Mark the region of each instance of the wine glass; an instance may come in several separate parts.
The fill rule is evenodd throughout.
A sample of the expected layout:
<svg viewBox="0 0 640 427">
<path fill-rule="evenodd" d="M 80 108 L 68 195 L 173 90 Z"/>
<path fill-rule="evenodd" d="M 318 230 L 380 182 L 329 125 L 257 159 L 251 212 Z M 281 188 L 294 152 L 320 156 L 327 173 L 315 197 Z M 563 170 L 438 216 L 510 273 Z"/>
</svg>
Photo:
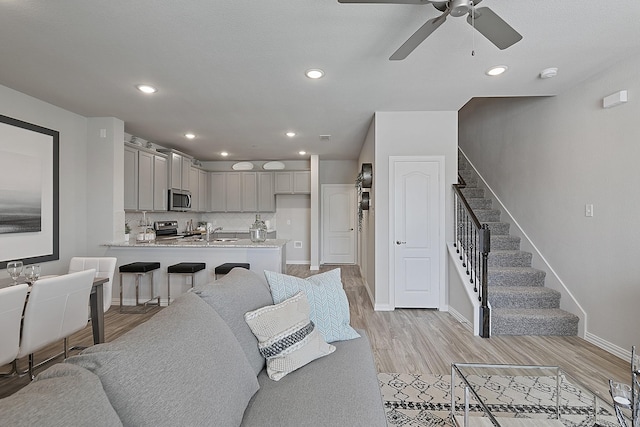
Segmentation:
<svg viewBox="0 0 640 427">
<path fill-rule="evenodd" d="M 21 274 L 22 274 L 23 266 L 23 262 L 21 261 L 13 261 L 7 263 L 7 271 L 9 275 L 13 280 L 14 281 L 14 285 L 17 285 L 17 281 Z"/>
<path fill-rule="evenodd" d="M 25 277 L 27 281 L 30 285 L 33 285 L 37 280 L 40 276 L 40 265 L 36 264 L 32 264 L 34 265 L 29 265 L 25 267 Z"/>
</svg>

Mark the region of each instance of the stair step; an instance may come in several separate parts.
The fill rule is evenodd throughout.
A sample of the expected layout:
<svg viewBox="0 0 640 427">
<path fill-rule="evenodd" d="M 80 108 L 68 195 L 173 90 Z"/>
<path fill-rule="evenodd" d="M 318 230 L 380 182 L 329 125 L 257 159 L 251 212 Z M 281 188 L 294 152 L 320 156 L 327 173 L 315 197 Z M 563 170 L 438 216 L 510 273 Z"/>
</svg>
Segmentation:
<svg viewBox="0 0 640 427">
<path fill-rule="evenodd" d="M 491 199 L 479 198 L 469 198 L 471 199 L 467 199 L 467 201 L 472 210 L 479 209 L 491 209 L 492 204 L 492 200 Z"/>
<path fill-rule="evenodd" d="M 485 190 L 481 188 L 465 188 L 461 189 L 462 194 L 464 195 L 466 199 L 473 198 L 484 198 L 484 196 Z"/>
<path fill-rule="evenodd" d="M 488 283 L 490 287 L 507 286 L 544 286 L 546 274 L 544 271 L 528 267 L 490 267 L 488 270 Z"/>
<path fill-rule="evenodd" d="M 578 331 L 578 317 L 561 309 L 520 309 L 498 308 L 492 310 L 491 329 L 493 335 L 560 335 L 564 336 L 577 335 Z"/>
<path fill-rule="evenodd" d="M 519 250 L 521 241 L 520 237 L 508 235 L 497 235 L 491 234 L 491 250 Z"/>
<path fill-rule="evenodd" d="M 488 263 L 488 267 L 531 267 L 532 254 L 528 252 L 516 250 L 517 251 L 509 250 L 498 250 L 489 252 Z"/>
<path fill-rule="evenodd" d="M 463 155 L 459 154 L 458 157 L 458 171 L 463 170 L 471 169 L 470 165 L 467 160 Z"/>
<path fill-rule="evenodd" d="M 483 224 L 487 224 L 490 230 L 492 235 L 508 235 L 509 233 L 510 225 L 509 223 L 499 222 L 483 222 Z"/>
<path fill-rule="evenodd" d="M 497 209 L 474 209 L 473 211 L 476 216 L 481 223 L 486 222 L 500 222 L 501 210 Z"/>
<path fill-rule="evenodd" d="M 458 175 L 459 175 L 464 179 L 467 184 L 469 184 L 469 180 L 477 178 L 476 177 L 474 170 L 468 169 L 459 170 L 461 169 L 458 170 Z"/>
<path fill-rule="evenodd" d="M 521 286 L 498 286 L 500 287 L 489 287 L 489 298 L 492 308 L 522 308 L 527 309 L 531 308 L 548 309 L 559 308 L 561 294 L 554 290 L 543 287 Z"/>
</svg>

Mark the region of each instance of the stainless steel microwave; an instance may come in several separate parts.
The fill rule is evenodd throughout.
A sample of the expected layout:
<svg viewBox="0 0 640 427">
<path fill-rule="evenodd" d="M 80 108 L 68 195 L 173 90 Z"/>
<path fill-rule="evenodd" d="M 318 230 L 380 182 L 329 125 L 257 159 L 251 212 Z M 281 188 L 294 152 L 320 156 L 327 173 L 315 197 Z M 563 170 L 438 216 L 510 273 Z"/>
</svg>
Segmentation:
<svg viewBox="0 0 640 427">
<path fill-rule="evenodd" d="M 170 189 L 168 198 L 169 202 L 169 211 L 190 211 L 192 206 L 192 198 L 191 194 L 188 190 L 184 190 Z"/>
</svg>

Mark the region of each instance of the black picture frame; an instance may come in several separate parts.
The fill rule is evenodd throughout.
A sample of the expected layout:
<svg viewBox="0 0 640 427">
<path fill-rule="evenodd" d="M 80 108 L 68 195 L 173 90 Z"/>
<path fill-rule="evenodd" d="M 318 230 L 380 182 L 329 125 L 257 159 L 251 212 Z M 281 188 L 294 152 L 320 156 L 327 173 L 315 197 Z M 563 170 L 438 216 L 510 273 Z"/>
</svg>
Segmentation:
<svg viewBox="0 0 640 427">
<path fill-rule="evenodd" d="M 59 260 L 59 132 L 54 130 L 6 116 L 0 114 L 0 156 L 5 159 L 0 166 L 0 181 L 7 183 L 0 188 L 0 225 L 12 222 L 8 219 L 10 213 L 15 215 L 9 202 L 10 194 L 19 194 L 26 182 L 32 187 L 34 182 L 39 184 L 40 208 L 40 225 L 25 231 L 5 227 L 0 234 L 0 269 L 6 268 L 7 262 L 14 260 L 22 260 L 24 265 Z M 32 176 L 35 170 L 37 177 Z M 27 161 L 20 162 L 23 158 Z"/>
</svg>

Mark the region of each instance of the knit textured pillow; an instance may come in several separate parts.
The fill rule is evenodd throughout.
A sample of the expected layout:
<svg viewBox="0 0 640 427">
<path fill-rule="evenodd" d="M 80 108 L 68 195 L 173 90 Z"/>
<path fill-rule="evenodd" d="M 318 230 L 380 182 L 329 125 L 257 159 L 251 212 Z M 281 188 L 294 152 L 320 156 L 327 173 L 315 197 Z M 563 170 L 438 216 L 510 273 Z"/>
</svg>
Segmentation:
<svg viewBox="0 0 640 427">
<path fill-rule="evenodd" d="M 245 320 L 258 340 L 258 346 L 261 353 L 266 359 L 267 373 L 270 378 L 277 381 L 290 373 L 316 359 L 334 352 L 336 347 L 326 343 L 309 318 L 309 306 L 306 296 L 300 291 L 292 297 L 276 305 L 271 305 L 246 313 Z"/>
<path fill-rule="evenodd" d="M 274 303 L 279 303 L 301 291 L 306 294 L 310 307 L 310 317 L 322 335 L 326 342 L 330 342 L 353 339 L 361 336 L 350 326 L 350 317 L 348 300 L 343 288 L 340 276 L 340 269 L 336 268 L 327 272 L 311 276 L 305 279 L 268 271 L 264 272 L 270 288 Z"/>
</svg>

